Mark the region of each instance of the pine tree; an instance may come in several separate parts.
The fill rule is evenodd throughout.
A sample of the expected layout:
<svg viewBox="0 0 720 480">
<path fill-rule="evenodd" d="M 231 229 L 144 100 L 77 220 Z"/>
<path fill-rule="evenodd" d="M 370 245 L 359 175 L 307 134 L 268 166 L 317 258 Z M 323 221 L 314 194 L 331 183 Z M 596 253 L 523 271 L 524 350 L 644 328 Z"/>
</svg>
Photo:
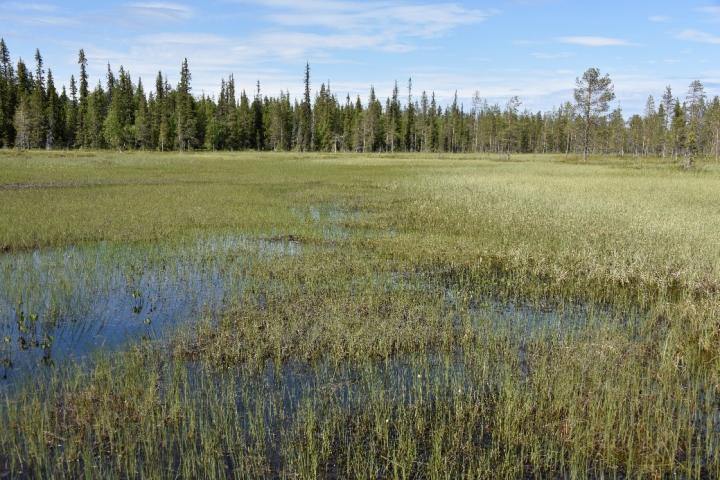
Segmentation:
<svg viewBox="0 0 720 480">
<path fill-rule="evenodd" d="M 720 160 L 720 98 L 715 97 L 707 111 L 707 127 L 709 132 L 709 136 L 712 147 L 711 151 L 715 158 L 716 162 Z"/>
<path fill-rule="evenodd" d="M 681 155 L 684 155 L 687 140 L 686 123 L 686 117 L 685 112 L 679 101 L 676 100 L 673 110 L 673 114 L 671 124 L 671 133 L 673 152 L 673 157 L 676 158 Z"/>
<path fill-rule="evenodd" d="M 622 114 L 622 110 L 620 108 L 616 108 L 610 115 L 610 121 L 609 126 L 611 133 L 611 147 L 613 151 L 618 152 L 620 156 L 624 156 L 626 143 L 626 130 L 625 121 Z"/>
<path fill-rule="evenodd" d="M 690 84 L 686 98 L 685 108 L 687 117 L 688 127 L 687 135 L 688 149 L 690 155 L 695 156 L 701 149 L 701 139 L 703 127 L 703 118 L 705 114 L 706 106 L 706 97 L 704 87 L 701 81 L 695 80 Z"/>
<path fill-rule="evenodd" d="M 507 159 L 510 159 L 511 153 L 518 150 L 518 141 L 519 137 L 518 130 L 518 111 L 521 103 L 518 97 L 514 96 L 507 102 L 504 118 L 505 116 L 505 127 L 504 134 L 506 155 Z"/>
<path fill-rule="evenodd" d="M 574 95 L 575 101 L 583 122 L 583 159 L 586 160 L 589 152 L 590 144 L 590 137 L 597 120 L 597 116 L 606 112 L 609 108 L 608 103 L 615 99 L 614 89 L 611 81 L 608 75 L 601 76 L 599 69 L 595 68 L 590 68 L 584 73 L 583 77 L 576 80 L 576 87 Z"/>
</svg>

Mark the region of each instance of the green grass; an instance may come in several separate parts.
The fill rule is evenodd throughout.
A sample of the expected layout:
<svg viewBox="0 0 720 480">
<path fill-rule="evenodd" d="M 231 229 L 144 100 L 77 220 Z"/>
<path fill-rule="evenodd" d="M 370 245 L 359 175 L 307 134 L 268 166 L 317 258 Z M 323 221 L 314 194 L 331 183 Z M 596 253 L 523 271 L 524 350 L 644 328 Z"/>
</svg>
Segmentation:
<svg viewBox="0 0 720 480">
<path fill-rule="evenodd" d="M 239 274 L 249 279 L 217 321 L 207 317 L 160 340 L 139 342 L 114 355 L 99 353 L 91 366 L 68 365 L 46 372 L 8 393 L 0 409 L 0 472 L 35 477 L 113 477 L 450 478 L 525 477 L 712 478 L 720 475 L 720 248 L 720 211 L 717 207 L 720 172 L 715 164 L 703 164 L 689 173 L 664 160 L 592 159 L 586 163 L 567 157 L 529 156 L 506 161 L 493 156 L 385 156 L 261 154 L 0 153 L 0 248 L 9 255 L 26 250 L 102 242 L 130 244 L 140 252 L 158 242 L 170 249 L 200 235 L 238 234 L 252 237 L 298 239 L 303 245 L 300 255 L 274 257 L 248 263 Z"/>
</svg>

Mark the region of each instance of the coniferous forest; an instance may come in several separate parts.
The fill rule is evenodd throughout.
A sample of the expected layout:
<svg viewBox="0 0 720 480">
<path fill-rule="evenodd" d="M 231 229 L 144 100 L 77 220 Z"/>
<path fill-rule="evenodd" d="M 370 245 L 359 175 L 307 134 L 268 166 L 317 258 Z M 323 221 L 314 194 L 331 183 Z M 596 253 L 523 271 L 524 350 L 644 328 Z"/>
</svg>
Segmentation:
<svg viewBox="0 0 720 480">
<path fill-rule="evenodd" d="M 396 83 L 391 96 L 383 101 L 371 86 L 368 98 L 339 97 L 326 83 L 313 91 L 309 64 L 305 72 L 303 97 L 296 99 L 282 90 L 277 97 L 264 94 L 259 81 L 252 93 L 237 89 L 233 76 L 221 80 L 219 97 L 193 96 L 188 60 L 182 61 L 178 85 L 173 87 L 160 71 L 152 88 L 131 79 L 131 73 L 121 66 L 116 73 L 109 64 L 105 80 L 92 84 L 87 72 L 88 61 L 83 50 L 78 51 L 78 75 L 58 91 L 51 69 L 46 67 L 38 49 L 31 69 L 21 58 L 15 65 L 3 39 L 0 43 L 0 145 L 7 148 L 75 149 L 213 150 L 395 152 L 557 153 L 632 155 L 692 158 L 696 156 L 720 157 L 720 99 L 707 97 L 702 82 L 693 81 L 686 92 L 674 93 L 669 86 L 660 99 L 649 95 L 644 113 L 626 118 L 620 108 L 609 108 L 614 96 L 612 81 L 592 67 L 577 82 L 574 97 L 550 112 L 523 111 L 520 98 L 512 97 L 503 105 L 489 103 L 477 92 L 470 105 L 461 104 L 457 97 L 447 106 L 440 103 L 433 92 L 413 92 L 411 79 L 401 87 Z"/>
<path fill-rule="evenodd" d="M 720 36 L 706 24 L 720 19 L 720 4 L 706 0 L 647 2 L 400 0 L 315 0 L 28 2 L 0 0 L 0 55 L 0 480 L 33 478 L 264 479 L 720 479 L 720 96 L 714 63 Z M 49 60 L 62 52 L 76 44 L 60 64 Z"/>
</svg>

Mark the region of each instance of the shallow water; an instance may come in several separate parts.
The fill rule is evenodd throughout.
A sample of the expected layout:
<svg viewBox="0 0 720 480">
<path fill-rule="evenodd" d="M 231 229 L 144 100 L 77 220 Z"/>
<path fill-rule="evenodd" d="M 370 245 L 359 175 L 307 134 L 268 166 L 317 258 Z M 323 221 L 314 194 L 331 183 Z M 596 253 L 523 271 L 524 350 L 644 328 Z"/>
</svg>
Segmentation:
<svg viewBox="0 0 720 480">
<path fill-rule="evenodd" d="M 324 240 L 329 241 L 339 241 L 348 239 L 353 231 L 348 225 L 362 218 L 360 210 L 350 210 L 339 208 L 334 205 L 315 205 L 307 208 L 296 208 L 292 209 L 293 214 L 312 225 L 319 230 Z"/>
<path fill-rule="evenodd" d="M 216 317 L 243 294 L 251 283 L 250 273 L 257 262 L 271 261 L 278 256 L 301 255 L 302 247 L 291 234 L 278 240 L 257 239 L 242 235 L 224 234 L 163 243 L 118 245 L 105 243 L 0 255 L 0 385 L 43 367 L 85 358 L 95 350 L 112 351 L 136 339 L 161 337 L 171 329 L 189 322 Z M 470 316 L 477 324 L 490 322 L 499 327 L 510 327 L 529 336 L 536 331 L 567 331 L 595 322 L 605 322 L 612 314 L 580 305 L 547 306 L 495 298 L 485 293 L 468 298 L 429 272 L 422 274 L 394 272 L 369 279 L 357 278 L 358 282 L 372 282 L 380 291 L 403 290 L 421 291 L 442 300 L 440 315 L 462 327 L 460 318 Z M 321 233 L 326 240 L 332 241 L 345 239 L 361 213 L 328 206 L 293 209 L 295 214 Z M 266 299 L 262 294 L 258 301 L 262 304 Z"/>
<path fill-rule="evenodd" d="M 134 339 L 158 336 L 170 328 L 201 317 L 218 314 L 233 296 L 241 294 L 247 282 L 247 272 L 253 262 L 265 261 L 279 255 L 299 255 L 301 248 L 299 242 L 259 240 L 237 235 L 226 235 L 200 238 L 177 245 L 115 245 L 107 244 L 0 255 L 0 377 L 13 378 L 40 366 L 83 357 L 97 349 L 112 350 Z"/>
<path fill-rule="evenodd" d="M 173 243 L 137 244 L 118 245 L 105 243 L 0 255 L 0 385 L 42 367 L 85 357 L 94 351 L 116 349 L 132 340 L 158 337 L 169 329 L 188 322 L 219 315 L 234 298 L 241 296 L 249 280 L 247 276 L 254 262 L 272 260 L 273 255 L 293 256 L 301 254 L 301 245 L 293 235 L 261 239 L 240 235 L 227 234 L 200 237 Z M 332 204 L 293 209 L 293 213 L 329 242 L 345 239 L 351 232 L 345 223 L 360 218 L 360 212 L 343 210 Z"/>
</svg>

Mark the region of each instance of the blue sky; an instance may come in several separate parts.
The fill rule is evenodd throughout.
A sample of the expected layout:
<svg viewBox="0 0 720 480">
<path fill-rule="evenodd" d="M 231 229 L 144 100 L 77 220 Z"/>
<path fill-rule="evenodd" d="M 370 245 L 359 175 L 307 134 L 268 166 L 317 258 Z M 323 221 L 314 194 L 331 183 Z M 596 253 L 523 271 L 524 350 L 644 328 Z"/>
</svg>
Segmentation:
<svg viewBox="0 0 720 480">
<path fill-rule="evenodd" d="M 710 94 L 720 94 L 720 2 L 716 0 L 598 1 L 550 0 L 426 1 L 290 0 L 132 1 L 81 2 L 72 0 L 35 2 L 0 0 L 0 36 L 4 37 L 14 59 L 20 56 L 31 64 L 35 47 L 39 48 L 59 83 L 66 83 L 76 70 L 77 50 L 82 47 L 88 55 L 93 83 L 104 74 L 109 61 L 116 70 L 121 64 L 150 88 L 158 69 L 163 70 L 174 85 L 183 56 L 189 59 L 195 93 L 216 94 L 221 77 L 234 74 L 239 87 L 252 91 L 258 79 L 266 93 L 275 95 L 282 89 L 300 95 L 305 60 L 311 63 L 314 87 L 329 79 L 336 94 L 366 97 L 372 83 L 382 97 L 389 93 L 396 79 L 403 89 L 412 76 L 415 92 L 435 90 L 441 101 L 449 101 L 456 92 L 468 107 L 475 90 L 490 101 L 504 103 L 510 96 L 519 95 L 525 109 L 547 110 L 570 98 L 575 78 L 588 67 L 596 66 L 613 77 L 620 106 L 627 113 L 641 112 L 648 94 L 659 96 L 668 83 L 682 99 L 691 80 L 701 79 Z"/>
</svg>

